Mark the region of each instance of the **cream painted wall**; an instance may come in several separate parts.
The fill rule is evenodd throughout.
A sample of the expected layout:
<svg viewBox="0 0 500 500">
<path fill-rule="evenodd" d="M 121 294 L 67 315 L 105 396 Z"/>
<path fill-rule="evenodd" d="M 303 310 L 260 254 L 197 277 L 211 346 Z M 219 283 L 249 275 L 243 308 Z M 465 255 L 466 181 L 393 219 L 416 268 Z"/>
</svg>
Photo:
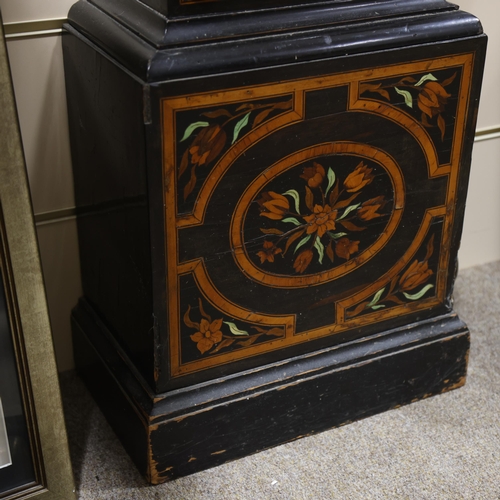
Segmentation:
<svg viewBox="0 0 500 500">
<path fill-rule="evenodd" d="M 74 206 L 67 123 L 60 34 L 50 32 L 33 36 L 10 37 L 7 42 L 35 213 L 38 221 L 37 228 L 59 369 L 63 371 L 73 367 L 69 314 L 81 293 L 76 227 L 75 218 L 68 213 Z M 500 83 L 500 35 L 496 28 L 500 23 L 500 12 L 497 1 L 477 0 L 456 0 L 462 8 L 478 16 L 490 37 L 482 99 L 478 125 L 480 129 L 491 128 L 499 136 L 475 144 L 472 170 L 462 245 L 459 256 L 462 268 L 500 259 L 500 198 L 497 194 L 500 190 L 500 96 L 497 89 Z M 6 24 L 65 18 L 73 0 L 0 0 L 0 8 Z"/>
<path fill-rule="evenodd" d="M 475 143 L 472 167 L 461 248 L 459 254 L 460 267 L 464 268 L 500 259 L 500 201 L 498 195 L 500 191 L 500 137 Z M 480 19 L 489 38 L 485 70 L 478 122 L 478 130 L 500 127 L 500 95 L 498 91 L 500 83 L 500 34 L 498 27 L 500 20 L 500 10 L 498 1 L 476 0 L 456 0 L 461 9 L 472 13 Z"/>
<path fill-rule="evenodd" d="M 500 124 L 500 96 L 498 92 L 498 87 L 500 80 L 500 66 L 499 62 L 500 46 L 500 33 L 498 29 L 498 23 L 500 20 L 500 2 L 497 0 L 457 0 L 455 3 L 459 4 L 461 9 L 476 15 L 481 21 L 485 32 L 488 36 L 488 48 L 486 64 L 485 77 L 483 83 L 480 111 L 478 118 L 478 128 L 481 129 L 487 127 L 498 127 Z"/>
<path fill-rule="evenodd" d="M 67 116 L 65 101 L 65 88 L 62 58 L 61 36 L 46 36 L 46 37 L 10 39 L 8 43 L 9 58 L 14 81 L 18 112 L 20 121 L 34 209 L 36 214 L 74 207 L 73 184 L 69 143 Z"/>
<path fill-rule="evenodd" d="M 0 9 L 2 13 L 4 23 L 12 23 L 52 19 L 65 18 L 69 9 L 76 0 L 0 0 Z"/>
</svg>

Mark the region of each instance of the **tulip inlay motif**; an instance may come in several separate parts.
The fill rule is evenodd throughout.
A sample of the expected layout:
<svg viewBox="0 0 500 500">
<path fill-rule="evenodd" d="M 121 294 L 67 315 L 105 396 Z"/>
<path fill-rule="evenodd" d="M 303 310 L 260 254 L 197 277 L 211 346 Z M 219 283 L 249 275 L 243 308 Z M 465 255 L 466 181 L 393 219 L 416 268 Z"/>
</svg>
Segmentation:
<svg viewBox="0 0 500 500">
<path fill-rule="evenodd" d="M 228 321 L 223 317 L 214 319 L 208 314 L 203 306 L 202 300 L 198 298 L 198 314 L 201 321 L 193 321 L 192 316 L 192 309 L 189 305 L 183 317 L 185 326 L 197 331 L 190 335 L 191 340 L 196 343 L 196 347 L 201 354 L 215 354 L 222 350 L 230 346 L 242 348 L 248 347 L 260 340 L 270 339 L 280 337 L 284 337 L 285 332 L 283 327 L 262 328 L 257 325 L 253 325 L 249 328 L 241 325 L 237 325 L 234 320 Z"/>
<path fill-rule="evenodd" d="M 438 128 L 441 141 L 444 141 L 446 130 L 446 122 L 443 115 L 448 101 L 453 95 L 445 89 L 454 82 L 457 76 L 457 72 L 454 72 L 451 76 L 441 81 L 432 73 L 428 73 L 423 75 L 419 78 L 412 76 L 405 76 L 396 82 L 390 83 L 360 83 L 359 90 L 360 95 L 367 93 L 375 94 L 379 95 L 388 101 L 393 101 L 397 95 L 402 96 L 406 108 L 420 113 L 420 121 L 425 128 L 429 129 Z"/>
<path fill-rule="evenodd" d="M 362 246 L 367 246 L 363 242 L 363 234 L 373 222 L 384 216 L 389 216 L 388 201 L 384 195 L 371 196 L 365 190 L 375 179 L 375 167 L 369 166 L 363 159 L 342 179 L 332 168 L 315 161 L 302 168 L 302 172 L 299 176 L 302 186 L 279 193 L 271 190 L 261 191 L 255 201 L 260 217 L 270 220 L 271 224 L 261 224 L 260 232 L 265 236 L 260 249 L 254 253 L 263 269 L 271 271 L 276 259 L 284 259 L 288 264 L 288 274 L 302 274 L 307 272 L 312 262 L 316 262 L 326 269 L 347 261 L 357 254 Z"/>
<path fill-rule="evenodd" d="M 429 280 L 434 274 L 433 270 L 429 266 L 428 262 L 434 252 L 434 233 L 427 242 L 426 249 L 426 255 L 422 261 L 416 259 L 402 272 L 396 275 L 391 281 L 389 285 L 384 287 L 379 290 L 368 300 L 361 303 L 354 309 L 348 312 L 347 317 L 353 317 L 358 315 L 363 312 L 367 312 L 385 308 L 391 305 L 400 305 L 423 298 L 434 286 Z"/>
<path fill-rule="evenodd" d="M 243 135 L 278 114 L 292 109 L 292 98 L 285 100 L 266 102 L 249 102 L 236 106 L 229 106 L 204 112 L 198 115 L 198 120 L 190 123 L 185 129 L 179 145 L 184 148 L 185 141 L 190 140 L 182 156 L 177 175 L 179 182 L 183 184 L 182 193 L 184 202 L 192 195 L 198 180 L 197 171 L 201 168 L 209 167 L 217 161 L 225 150 L 237 141 Z"/>
</svg>

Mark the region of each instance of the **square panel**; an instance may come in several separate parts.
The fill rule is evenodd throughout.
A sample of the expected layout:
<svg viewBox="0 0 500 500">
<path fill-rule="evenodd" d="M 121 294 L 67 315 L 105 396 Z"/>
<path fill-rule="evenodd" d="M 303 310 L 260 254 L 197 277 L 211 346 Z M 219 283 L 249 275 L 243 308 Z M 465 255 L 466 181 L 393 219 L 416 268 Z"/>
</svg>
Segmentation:
<svg viewBox="0 0 500 500">
<path fill-rule="evenodd" d="M 334 344 L 339 333 L 352 332 L 353 339 L 383 321 L 445 305 L 450 264 L 450 244 L 457 200 L 462 146 L 469 105 L 473 53 L 462 54 L 244 88 L 222 89 L 218 92 L 162 99 L 167 272 L 171 375 L 175 377 L 302 344 L 306 353 L 309 341 L 328 337 Z"/>
</svg>

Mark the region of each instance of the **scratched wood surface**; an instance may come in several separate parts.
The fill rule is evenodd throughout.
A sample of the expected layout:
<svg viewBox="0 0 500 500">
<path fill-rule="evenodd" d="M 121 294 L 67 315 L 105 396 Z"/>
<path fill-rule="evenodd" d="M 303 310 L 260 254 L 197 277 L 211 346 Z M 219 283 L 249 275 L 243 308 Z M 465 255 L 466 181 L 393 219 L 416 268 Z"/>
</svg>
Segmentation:
<svg viewBox="0 0 500 500">
<path fill-rule="evenodd" d="M 306 7 L 310 4 L 318 4 L 318 0 L 145 0 L 144 3 L 163 14 L 174 18 L 184 16 L 198 16 L 208 15 L 219 12 L 227 12 L 236 13 L 244 11 L 261 10 L 277 11 L 277 15 L 283 15 L 283 11 L 291 6 Z M 352 5 L 366 17 L 381 15 L 387 10 L 393 12 L 403 9 L 408 13 L 428 10 L 449 9 L 450 5 L 444 0 L 360 0 L 329 0 L 328 8 L 341 10 L 348 15 Z M 132 0 L 126 0 L 126 3 L 132 4 Z"/>
<path fill-rule="evenodd" d="M 279 444 L 341 425 L 424 398 L 461 387 L 465 382 L 470 340 L 467 327 L 454 313 L 366 338 L 362 345 L 356 342 L 298 357 L 235 376 L 221 377 L 210 383 L 161 394 L 154 399 L 129 372 L 123 351 L 116 346 L 109 331 L 86 301 L 81 301 L 72 316 L 76 360 L 79 373 L 140 472 L 154 485 L 218 465 Z"/>
</svg>

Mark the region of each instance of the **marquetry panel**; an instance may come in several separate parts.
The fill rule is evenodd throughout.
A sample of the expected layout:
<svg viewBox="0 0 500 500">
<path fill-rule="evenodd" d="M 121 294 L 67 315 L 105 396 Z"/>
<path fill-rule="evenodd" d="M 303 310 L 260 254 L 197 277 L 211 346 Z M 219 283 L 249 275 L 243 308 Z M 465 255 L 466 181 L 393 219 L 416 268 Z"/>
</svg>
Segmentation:
<svg viewBox="0 0 500 500">
<path fill-rule="evenodd" d="M 177 376 L 323 338 L 366 326 L 444 303 L 450 258 L 450 242 L 457 193 L 464 128 L 468 110 L 473 53 L 459 55 L 245 88 L 222 89 L 218 92 L 163 98 L 162 103 L 168 305 L 172 376 Z"/>
</svg>

